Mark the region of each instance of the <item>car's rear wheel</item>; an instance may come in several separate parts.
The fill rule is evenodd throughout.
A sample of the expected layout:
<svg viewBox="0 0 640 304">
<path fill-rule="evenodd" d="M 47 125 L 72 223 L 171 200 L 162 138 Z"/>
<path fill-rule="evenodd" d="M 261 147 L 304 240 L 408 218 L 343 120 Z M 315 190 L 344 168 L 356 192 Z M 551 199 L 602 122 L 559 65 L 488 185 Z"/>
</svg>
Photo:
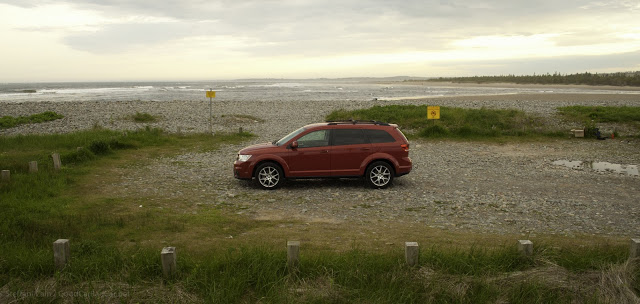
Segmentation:
<svg viewBox="0 0 640 304">
<path fill-rule="evenodd" d="M 365 175 L 368 184 L 373 188 L 385 188 L 389 186 L 392 182 L 394 174 L 393 173 L 393 168 L 387 163 L 383 161 L 376 161 L 368 166 Z"/>
<path fill-rule="evenodd" d="M 255 179 L 257 184 L 264 189 L 270 190 L 275 189 L 279 187 L 283 184 L 284 180 L 284 175 L 282 170 L 279 165 L 271 162 L 267 162 L 262 164 L 258 166 L 256 170 Z"/>
</svg>

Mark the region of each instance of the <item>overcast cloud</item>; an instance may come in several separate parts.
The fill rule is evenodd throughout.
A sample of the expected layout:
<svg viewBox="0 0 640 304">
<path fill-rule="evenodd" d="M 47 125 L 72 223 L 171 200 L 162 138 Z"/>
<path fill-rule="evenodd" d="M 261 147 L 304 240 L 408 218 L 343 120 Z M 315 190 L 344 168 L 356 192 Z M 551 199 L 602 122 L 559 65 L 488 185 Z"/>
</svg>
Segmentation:
<svg viewBox="0 0 640 304">
<path fill-rule="evenodd" d="M 553 72 L 571 73 L 585 71 L 602 72 L 624 70 L 640 70 L 640 1 L 508 1 L 362 0 L 321 1 L 317 0 L 251 1 L 211 1 L 189 0 L 172 1 L 126 0 L 53 1 L 47 0 L 0 0 L 0 32 L 7 47 L 0 54 L 4 58 L 15 58 L 0 64 L 3 71 L 15 71 L 0 74 L 0 81 L 165 79 L 213 79 L 247 77 L 328 77 L 409 75 L 416 76 L 471 75 L 504 73 L 521 74 Z M 24 63 L 40 64 L 32 69 Z M 125 75 L 120 74 L 123 69 L 130 71 Z"/>
</svg>

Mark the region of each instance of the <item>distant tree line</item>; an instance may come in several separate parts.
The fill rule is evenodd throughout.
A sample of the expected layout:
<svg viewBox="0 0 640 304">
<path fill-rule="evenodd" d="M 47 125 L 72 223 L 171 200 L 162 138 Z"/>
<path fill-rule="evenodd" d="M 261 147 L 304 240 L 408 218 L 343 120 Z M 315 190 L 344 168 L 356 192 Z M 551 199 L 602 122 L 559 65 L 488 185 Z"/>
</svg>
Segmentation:
<svg viewBox="0 0 640 304">
<path fill-rule="evenodd" d="M 488 76 L 458 77 L 443 77 L 431 79 L 429 81 L 455 82 L 476 83 L 500 83 L 498 82 L 525 84 L 573 84 L 596 85 L 627 86 L 640 86 L 640 70 L 633 72 L 603 73 L 589 73 L 589 72 L 573 74 L 568 74 L 564 75 L 557 72 L 553 74 L 529 75 L 524 75 L 520 76 L 514 75 Z"/>
</svg>

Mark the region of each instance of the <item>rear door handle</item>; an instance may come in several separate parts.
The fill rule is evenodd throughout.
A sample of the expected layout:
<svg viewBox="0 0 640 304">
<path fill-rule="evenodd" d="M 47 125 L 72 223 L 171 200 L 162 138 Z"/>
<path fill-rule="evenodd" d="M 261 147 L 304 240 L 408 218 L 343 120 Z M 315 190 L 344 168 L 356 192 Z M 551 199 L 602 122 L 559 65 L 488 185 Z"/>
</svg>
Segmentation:
<svg viewBox="0 0 640 304">
<path fill-rule="evenodd" d="M 369 148 L 361 148 L 362 151 L 368 151 L 372 149 Z"/>
<path fill-rule="evenodd" d="M 327 153 L 330 151 L 328 150 L 322 150 L 321 153 Z"/>
</svg>

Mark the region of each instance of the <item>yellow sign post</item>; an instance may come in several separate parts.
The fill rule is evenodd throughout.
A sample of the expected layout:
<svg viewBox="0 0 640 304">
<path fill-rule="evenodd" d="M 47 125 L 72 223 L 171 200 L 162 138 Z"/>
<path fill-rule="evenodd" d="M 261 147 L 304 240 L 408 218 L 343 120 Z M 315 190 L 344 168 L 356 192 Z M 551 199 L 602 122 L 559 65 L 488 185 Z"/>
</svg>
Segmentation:
<svg viewBox="0 0 640 304">
<path fill-rule="evenodd" d="M 209 123 L 210 121 L 209 128 L 209 133 L 212 134 L 212 98 L 215 98 L 215 94 L 216 92 L 211 89 L 208 90 L 210 91 L 206 91 L 206 97 L 210 99 L 210 108 Z"/>
<path fill-rule="evenodd" d="M 427 109 L 427 119 L 429 120 L 440 119 L 440 107 L 438 106 L 428 106 Z"/>
</svg>

